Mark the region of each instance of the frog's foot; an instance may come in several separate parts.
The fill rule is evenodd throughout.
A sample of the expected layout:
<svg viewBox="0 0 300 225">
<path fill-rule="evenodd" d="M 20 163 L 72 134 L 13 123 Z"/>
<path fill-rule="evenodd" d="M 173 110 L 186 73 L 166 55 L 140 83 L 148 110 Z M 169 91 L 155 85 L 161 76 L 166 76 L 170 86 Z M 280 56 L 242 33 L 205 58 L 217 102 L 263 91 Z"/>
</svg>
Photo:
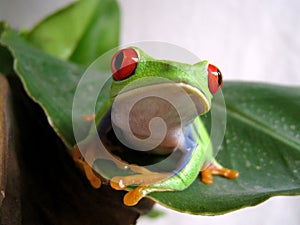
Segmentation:
<svg viewBox="0 0 300 225">
<path fill-rule="evenodd" d="M 142 174 L 138 174 L 126 176 L 116 176 L 111 179 L 110 182 L 111 187 L 117 190 L 124 190 L 129 186 L 137 185 L 142 186 L 148 186 L 152 184 L 163 180 L 169 177 L 170 177 L 171 174 L 169 173 L 159 173 L 151 172 L 153 173 Z"/>
<path fill-rule="evenodd" d="M 163 180 L 167 178 L 172 174 L 168 173 L 164 173 L 152 172 L 148 170 L 143 167 L 132 165 L 130 165 L 130 169 L 135 172 L 140 173 L 140 174 L 131 175 L 127 176 L 119 176 L 113 177 L 110 181 L 110 185 L 113 189 L 118 190 L 124 190 L 129 186 L 134 186 L 138 185 L 139 186 L 135 188 L 127 193 L 124 197 L 123 201 L 125 205 L 130 206 L 136 205 L 147 193 L 145 189 L 152 184 Z"/>
<path fill-rule="evenodd" d="M 129 206 L 133 206 L 137 204 L 142 198 L 146 196 L 146 193 L 144 193 L 144 189 L 148 186 L 140 186 L 138 187 L 137 187 L 133 190 L 125 194 L 123 201 L 125 205 Z"/>
<path fill-rule="evenodd" d="M 231 170 L 212 163 L 207 163 L 202 167 L 201 174 L 202 177 L 201 178 L 202 182 L 208 184 L 213 184 L 213 175 L 219 175 L 229 179 L 234 179 L 238 177 L 239 173 L 239 172 L 235 170 Z"/>
<path fill-rule="evenodd" d="M 85 175 L 89 181 L 91 185 L 95 188 L 100 188 L 101 186 L 101 180 L 95 173 L 91 167 L 84 159 L 84 158 L 80 152 L 78 147 L 75 147 L 73 155 L 73 159 L 75 162 L 77 164 L 82 168 L 85 174 Z"/>
</svg>

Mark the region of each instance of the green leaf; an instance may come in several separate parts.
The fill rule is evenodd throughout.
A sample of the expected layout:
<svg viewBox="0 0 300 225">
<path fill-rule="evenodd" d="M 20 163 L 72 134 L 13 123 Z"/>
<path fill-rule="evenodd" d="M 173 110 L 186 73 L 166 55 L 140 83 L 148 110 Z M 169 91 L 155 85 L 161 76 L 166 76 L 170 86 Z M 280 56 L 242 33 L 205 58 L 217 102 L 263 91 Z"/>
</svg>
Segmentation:
<svg viewBox="0 0 300 225">
<path fill-rule="evenodd" d="M 0 44 L 8 49 L 14 57 L 14 69 L 21 80 L 28 95 L 42 107 L 46 114 L 49 122 L 68 147 L 71 148 L 75 142 L 73 134 L 72 121 L 72 101 L 78 81 L 86 68 L 57 59 L 37 49 L 32 46 L 11 29 L 8 28 L 0 40 Z"/>
<path fill-rule="evenodd" d="M 45 52 L 62 59 L 69 59 L 79 64 L 88 65 L 100 55 L 108 50 L 117 46 L 119 39 L 119 28 L 120 24 L 119 19 L 119 10 L 117 2 L 114 0 L 82 0 L 76 2 L 46 18 L 36 25 L 30 32 L 26 34 L 27 39 L 37 47 Z"/>
<path fill-rule="evenodd" d="M 158 209 L 152 209 L 149 213 L 144 216 L 145 217 L 149 219 L 157 219 L 162 217 L 165 216 L 166 213 L 165 212 Z"/>
<path fill-rule="evenodd" d="M 1 21 L 0 24 L 0 37 L 2 37 L 3 33 L 7 28 L 7 24 L 3 21 Z"/>
<path fill-rule="evenodd" d="M 117 2 L 114 0 L 103 0 L 99 1 L 98 5 L 99 10 L 96 11 L 89 25 L 86 29 L 84 34 L 81 39 L 78 43 L 71 56 L 70 55 L 70 60 L 76 63 L 86 65 L 86 66 L 93 62 L 95 59 L 104 53 L 118 46 L 119 40 L 120 16 Z"/>
<path fill-rule="evenodd" d="M 281 195 L 300 195 L 300 115 L 299 111 L 300 107 L 300 87 L 291 87 L 254 83 L 228 82 L 223 86 L 223 92 L 226 101 L 227 115 L 227 127 L 224 141 L 222 146 L 223 150 L 217 155 L 217 159 L 226 167 L 236 169 L 240 172 L 240 176 L 235 180 L 229 180 L 215 176 L 215 183 L 212 185 L 205 185 L 198 179 L 186 190 L 181 192 L 163 193 L 155 193 L 151 194 L 152 198 L 164 205 L 170 208 L 180 211 L 195 214 L 220 214 L 248 206 L 256 205 L 272 196 Z"/>
</svg>

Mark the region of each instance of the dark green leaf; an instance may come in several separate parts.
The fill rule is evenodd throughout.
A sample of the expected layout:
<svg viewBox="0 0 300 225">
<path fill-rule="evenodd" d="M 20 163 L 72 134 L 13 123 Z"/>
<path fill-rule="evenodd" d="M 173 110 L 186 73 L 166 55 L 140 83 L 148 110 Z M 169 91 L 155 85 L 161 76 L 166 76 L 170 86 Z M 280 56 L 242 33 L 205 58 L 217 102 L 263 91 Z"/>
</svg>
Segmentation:
<svg viewBox="0 0 300 225">
<path fill-rule="evenodd" d="M 8 28 L 0 41 L 0 44 L 8 48 L 15 60 L 14 66 L 15 71 L 19 76 L 29 96 L 35 101 L 41 105 L 48 117 L 50 123 L 69 148 L 75 143 L 73 135 L 72 124 L 72 102 L 76 86 L 83 73 L 85 68 L 63 61 L 62 61 L 36 49 L 11 30 Z"/>
<path fill-rule="evenodd" d="M 46 52 L 62 59 L 69 59 L 73 60 L 77 63 L 85 65 L 89 64 L 99 56 L 108 50 L 117 46 L 119 38 L 119 9 L 116 0 L 80 0 L 82 1 L 77 1 L 69 6 L 51 15 L 36 25 L 33 30 L 26 34 L 27 39 L 37 47 Z"/>
<path fill-rule="evenodd" d="M 223 92 L 226 100 L 227 116 L 227 126 L 225 138 L 222 149 L 216 157 L 224 166 L 238 170 L 240 174 L 239 178 L 235 180 L 229 180 L 215 176 L 215 183 L 212 185 L 206 185 L 197 180 L 186 190 L 181 192 L 167 193 L 153 193 L 151 196 L 160 203 L 175 210 L 197 214 L 219 214 L 248 206 L 255 205 L 267 199 L 272 196 L 281 195 L 300 195 L 300 121 L 300 87 L 288 87 L 254 83 L 229 82 L 224 85 Z"/>
<path fill-rule="evenodd" d="M 9 51 L 4 47 L 0 45 L 0 73 L 5 74 L 9 74 L 13 72 L 13 68 L 12 67 L 13 63 L 13 59 Z M 0 22 L 0 38 L 4 33 L 7 27 L 7 24 L 4 22 Z"/>
<path fill-rule="evenodd" d="M 4 47 L 0 45 L 0 73 L 5 74 L 9 74 L 13 73 L 13 69 L 12 67 L 13 63 L 13 59 L 9 51 Z"/>
</svg>

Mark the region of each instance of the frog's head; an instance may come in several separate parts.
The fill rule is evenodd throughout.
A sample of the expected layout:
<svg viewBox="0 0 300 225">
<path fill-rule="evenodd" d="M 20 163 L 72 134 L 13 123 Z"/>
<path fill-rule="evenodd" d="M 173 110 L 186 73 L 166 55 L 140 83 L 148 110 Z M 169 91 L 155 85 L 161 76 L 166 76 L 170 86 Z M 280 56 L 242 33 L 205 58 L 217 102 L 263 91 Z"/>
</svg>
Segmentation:
<svg viewBox="0 0 300 225">
<path fill-rule="evenodd" d="M 140 49 L 136 47 L 131 47 L 117 51 L 111 60 L 111 68 L 113 76 L 113 80 L 111 90 L 111 96 L 113 99 L 120 94 L 129 96 L 141 92 L 146 91 L 147 88 L 153 88 L 162 89 L 171 84 L 176 85 L 184 89 L 192 98 L 198 110 L 199 115 L 207 113 L 210 109 L 211 105 L 211 100 L 214 94 L 218 92 L 222 85 L 222 75 L 219 69 L 205 60 L 192 65 L 171 61 L 155 59 L 148 55 Z"/>
<path fill-rule="evenodd" d="M 146 96 L 143 101 L 139 101 L 132 110 L 130 115 L 130 124 L 133 131 L 137 136 L 145 137 L 149 134 L 148 123 L 152 118 L 157 117 L 163 118 L 173 136 L 177 129 L 179 124 L 186 124 L 190 122 L 198 115 L 205 114 L 210 110 L 212 97 L 222 86 L 222 75 L 218 68 L 208 63 L 208 61 L 202 61 L 193 65 L 171 61 L 155 59 L 148 55 L 138 48 L 132 47 L 117 51 L 111 60 L 111 67 L 113 78 L 110 94 L 113 102 L 117 97 L 121 103 L 119 108 L 113 117 L 116 119 L 117 126 L 122 127 L 125 119 L 124 113 L 126 106 L 128 109 L 129 100 L 138 96 Z M 173 104 L 167 104 L 170 99 L 177 102 L 175 108 Z M 169 94 L 168 99 L 160 98 L 161 94 Z M 178 115 L 178 105 L 183 112 L 179 117 Z M 184 99 L 187 95 L 190 100 Z"/>
</svg>

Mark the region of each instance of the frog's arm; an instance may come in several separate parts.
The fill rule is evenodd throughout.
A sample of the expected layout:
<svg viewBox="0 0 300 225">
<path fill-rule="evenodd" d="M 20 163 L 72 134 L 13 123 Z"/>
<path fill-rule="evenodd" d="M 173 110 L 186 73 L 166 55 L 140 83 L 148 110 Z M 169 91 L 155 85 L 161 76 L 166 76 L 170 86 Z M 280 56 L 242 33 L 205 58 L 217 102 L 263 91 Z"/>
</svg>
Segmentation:
<svg viewBox="0 0 300 225">
<path fill-rule="evenodd" d="M 97 127 L 96 127 L 92 125 L 88 135 L 85 139 L 76 145 L 74 146 L 73 153 L 72 155 L 75 162 L 82 170 L 92 186 L 95 188 L 100 188 L 101 184 L 101 177 L 97 176 L 92 167 L 90 163 L 95 161 L 97 157 L 97 149 L 99 148 L 98 137 Z M 96 124 L 98 124 L 97 121 L 101 121 L 101 120 L 105 121 L 103 119 L 107 113 L 109 107 L 110 109 L 110 102 L 107 98 L 107 100 L 102 102 L 102 106 L 103 106 L 97 114 L 95 118 L 93 118 L 92 122 L 96 121 Z"/>
<path fill-rule="evenodd" d="M 199 117 L 195 121 L 195 125 L 198 129 L 193 130 L 196 134 L 198 144 L 199 143 L 203 142 L 206 149 L 205 152 L 205 161 L 201 169 L 201 181 L 204 183 L 209 184 L 213 184 L 213 175 L 220 175 L 224 177 L 229 179 L 233 179 L 237 178 L 239 174 L 238 171 L 225 168 L 220 164 L 217 161 L 214 157 L 214 152 L 212 146 L 211 140 L 207 131 L 203 123 Z"/>
<path fill-rule="evenodd" d="M 202 139 L 196 139 L 195 132 L 197 124 L 190 124 L 186 129 L 185 138 L 184 142 L 180 148 L 183 153 L 183 155 L 175 171 L 172 171 L 168 173 L 164 172 L 136 171 L 138 173 L 133 175 L 127 176 L 120 176 L 112 178 L 110 183 L 113 188 L 117 190 L 130 190 L 124 197 L 124 204 L 130 206 L 137 204 L 140 200 L 142 198 L 152 192 L 177 191 L 183 190 L 190 186 L 194 181 L 197 177 L 202 166 L 205 161 L 206 154 L 205 153 L 205 143 L 202 142 Z M 200 141 L 197 143 L 194 141 Z"/>
<path fill-rule="evenodd" d="M 82 140 L 74 146 L 72 155 L 75 162 L 82 170 L 89 181 L 94 188 L 99 188 L 101 185 L 101 180 L 99 176 L 97 176 L 92 167 L 92 163 L 97 159 L 97 151 L 103 146 L 99 146 L 98 125 L 102 122 L 106 123 L 105 117 L 109 112 L 112 104 L 110 99 L 109 92 L 111 85 L 111 79 L 105 83 L 102 92 L 97 100 L 97 104 L 96 108 L 99 109 L 96 114 L 90 115 L 82 115 L 82 119 L 88 121 L 92 123 L 92 125 L 87 136 L 84 140 Z"/>
<path fill-rule="evenodd" d="M 124 196 L 124 204 L 130 206 L 137 204 L 140 199 L 152 192 L 175 191 L 183 190 L 190 186 L 197 177 L 201 170 L 201 178 L 204 183 L 211 184 L 213 181 L 212 175 L 221 175 L 227 178 L 235 178 L 238 176 L 238 172 L 224 168 L 214 159 L 213 152 L 209 136 L 204 125 L 198 116 L 193 123 L 188 127 L 188 131 L 185 138 L 185 145 L 186 149 L 192 146 L 193 148 L 186 153 L 181 162 L 180 169 L 170 173 L 156 173 L 149 171 L 135 170 L 139 174 L 128 176 L 124 176 L 114 177 L 110 182 L 112 187 L 117 190 L 122 190 L 126 189 L 130 191 Z M 130 185 L 132 185 L 139 185 L 136 187 Z"/>
</svg>

